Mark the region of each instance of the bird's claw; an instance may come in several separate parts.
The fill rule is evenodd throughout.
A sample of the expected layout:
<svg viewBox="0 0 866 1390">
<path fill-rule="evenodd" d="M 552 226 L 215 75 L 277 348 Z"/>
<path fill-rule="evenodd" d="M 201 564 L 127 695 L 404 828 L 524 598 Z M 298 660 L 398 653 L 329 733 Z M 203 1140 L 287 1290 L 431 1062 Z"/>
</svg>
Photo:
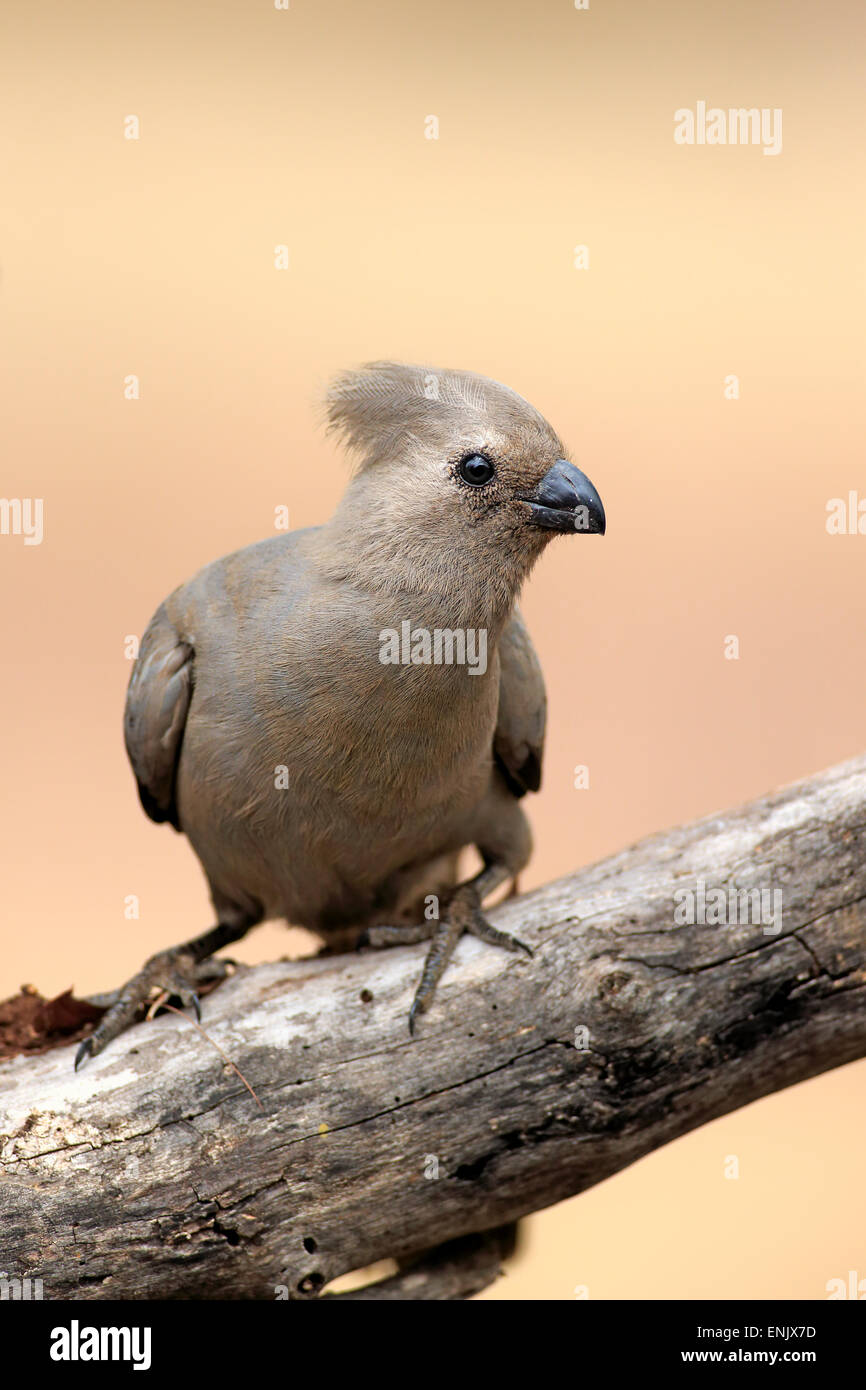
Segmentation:
<svg viewBox="0 0 866 1390">
<path fill-rule="evenodd" d="M 146 1017 L 152 1017 L 164 1003 L 173 998 L 179 999 L 183 1007 L 193 1009 L 197 1021 L 201 1022 L 201 1004 L 196 986 L 199 982 L 223 978 L 226 973 L 225 962 L 210 958 L 197 962 L 188 948 L 180 947 L 161 952 L 150 959 L 139 973 L 121 989 L 93 1032 L 79 1044 L 73 1067 L 77 1071 L 84 1061 L 95 1056 L 140 1016 L 142 1009 L 148 1006 Z"/>
<path fill-rule="evenodd" d="M 451 916 L 439 923 L 425 961 L 424 969 L 408 1017 L 410 1035 L 415 1036 L 415 1023 L 418 1015 L 426 1012 L 432 1000 L 438 982 L 445 969 L 460 936 L 467 932 L 488 943 L 512 952 L 522 951 L 531 959 L 535 953 L 528 944 L 496 927 L 484 916 L 471 892 L 466 891 L 464 899 L 452 899 Z M 468 891 L 473 885 L 464 885 Z"/>
</svg>

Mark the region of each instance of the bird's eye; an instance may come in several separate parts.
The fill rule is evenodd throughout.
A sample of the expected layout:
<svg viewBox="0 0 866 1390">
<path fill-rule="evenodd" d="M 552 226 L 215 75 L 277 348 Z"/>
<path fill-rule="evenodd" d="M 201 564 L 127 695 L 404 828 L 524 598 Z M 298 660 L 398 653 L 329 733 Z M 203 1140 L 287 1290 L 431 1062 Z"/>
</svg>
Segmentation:
<svg viewBox="0 0 866 1390">
<path fill-rule="evenodd" d="M 495 471 L 493 464 L 484 455 L 475 454 L 462 459 L 458 471 L 461 478 L 466 482 L 477 487 L 483 486 L 493 478 Z"/>
</svg>

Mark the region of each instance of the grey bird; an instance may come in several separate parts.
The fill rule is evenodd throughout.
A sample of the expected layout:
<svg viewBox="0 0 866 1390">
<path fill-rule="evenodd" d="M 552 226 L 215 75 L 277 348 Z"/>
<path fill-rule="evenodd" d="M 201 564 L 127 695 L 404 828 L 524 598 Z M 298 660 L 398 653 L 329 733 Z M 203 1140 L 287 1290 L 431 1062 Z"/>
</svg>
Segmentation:
<svg viewBox="0 0 866 1390">
<path fill-rule="evenodd" d="M 164 600 L 143 636 L 126 697 L 125 740 L 144 810 L 187 836 L 205 871 L 216 916 L 214 928 L 152 958 L 121 991 L 76 1056 L 76 1067 L 140 1016 L 142 1006 L 160 989 L 198 1009 L 197 986 L 225 968 L 212 956 L 267 918 L 303 925 L 334 945 L 431 942 L 408 1020 L 413 1030 L 464 931 L 510 951 L 529 949 L 483 916 L 482 900 L 524 868 L 532 841 L 520 798 L 540 786 L 546 712 L 545 688 L 538 660 L 515 604 L 522 584 L 547 543 L 556 534 L 605 533 L 605 513 L 598 494 L 544 418 L 512 389 L 472 373 L 377 361 L 337 377 L 326 395 L 327 422 L 357 459 L 357 468 L 331 521 L 320 527 L 281 534 L 213 562 Z M 457 856 L 474 844 L 484 865 L 476 877 L 457 883 Z"/>
</svg>

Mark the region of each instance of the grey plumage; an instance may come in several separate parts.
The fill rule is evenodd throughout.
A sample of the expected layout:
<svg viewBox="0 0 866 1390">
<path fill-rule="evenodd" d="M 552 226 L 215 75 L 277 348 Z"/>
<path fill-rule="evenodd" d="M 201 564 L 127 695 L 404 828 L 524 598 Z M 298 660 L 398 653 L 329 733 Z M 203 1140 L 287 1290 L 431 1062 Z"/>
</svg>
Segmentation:
<svg viewBox="0 0 866 1390">
<path fill-rule="evenodd" d="M 185 833 L 204 868 L 218 920 L 218 928 L 152 960 L 124 990 L 80 1053 L 96 1052 L 132 1020 L 148 990 L 162 985 L 189 1001 L 210 953 L 266 918 L 284 918 L 338 941 L 346 930 L 366 929 L 369 944 L 433 938 L 411 1020 L 426 1007 L 456 941 L 464 929 L 511 949 L 521 944 L 495 930 L 480 913 L 481 898 L 526 863 L 532 842 L 519 798 L 540 786 L 545 726 L 545 691 L 538 659 L 514 603 L 523 581 L 555 529 L 604 530 L 603 508 L 588 479 L 564 460 L 564 447 L 543 417 L 509 388 L 475 375 L 386 362 L 337 377 L 326 397 L 327 421 L 360 464 L 330 523 L 263 541 L 210 564 L 162 603 L 144 634 L 127 695 L 125 741 L 145 811 Z M 381 633 L 411 629 L 485 632 L 487 670 L 463 664 L 383 664 Z M 486 866 L 476 881 L 455 887 L 456 852 L 474 843 Z M 423 897 L 436 889 L 445 895 L 441 922 L 423 918 Z M 466 479 L 474 473 L 496 470 L 486 484 Z"/>
</svg>

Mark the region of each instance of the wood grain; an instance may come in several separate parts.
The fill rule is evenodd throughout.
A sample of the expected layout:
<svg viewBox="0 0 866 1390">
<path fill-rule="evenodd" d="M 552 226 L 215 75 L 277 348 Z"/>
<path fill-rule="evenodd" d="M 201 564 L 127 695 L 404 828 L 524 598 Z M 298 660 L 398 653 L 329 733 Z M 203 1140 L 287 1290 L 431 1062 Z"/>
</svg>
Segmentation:
<svg viewBox="0 0 866 1390">
<path fill-rule="evenodd" d="M 71 1047 L 0 1065 L 0 1273 L 42 1278 L 47 1297 L 314 1298 L 332 1278 L 387 1257 L 398 1260 L 399 1273 L 351 1298 L 463 1298 L 494 1279 L 515 1219 L 582 1191 L 685 1132 L 773 1091 L 866 1055 L 866 759 L 859 759 L 734 811 L 671 830 L 494 910 L 492 920 L 535 945 L 534 960 L 507 955 L 470 938 L 463 939 L 413 1042 L 405 1024 L 425 947 L 244 968 L 204 1002 L 203 1025 L 255 1087 L 263 1112 L 209 1043 L 184 1021 L 169 1014 L 131 1030 L 75 1075 Z M 677 922 L 675 895 L 700 881 L 711 887 L 782 892 L 782 921 Z"/>
</svg>

